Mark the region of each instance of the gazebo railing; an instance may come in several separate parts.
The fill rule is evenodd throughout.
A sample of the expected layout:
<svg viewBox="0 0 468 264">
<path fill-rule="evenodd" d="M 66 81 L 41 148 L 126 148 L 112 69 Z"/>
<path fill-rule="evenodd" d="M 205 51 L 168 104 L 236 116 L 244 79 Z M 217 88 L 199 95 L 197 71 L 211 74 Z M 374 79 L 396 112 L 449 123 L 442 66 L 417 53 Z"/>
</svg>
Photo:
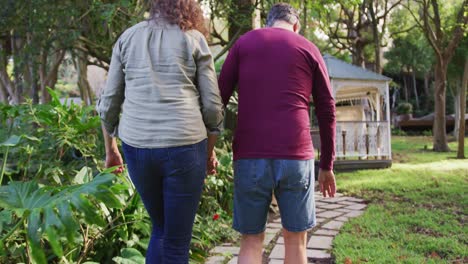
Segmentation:
<svg viewBox="0 0 468 264">
<path fill-rule="evenodd" d="M 353 157 L 357 157 L 363 159 L 388 159 L 391 152 L 389 148 L 390 144 L 389 125 L 387 121 L 380 122 L 362 121 L 338 121 L 336 127 L 336 157 L 339 159 L 344 159 Z"/>
</svg>

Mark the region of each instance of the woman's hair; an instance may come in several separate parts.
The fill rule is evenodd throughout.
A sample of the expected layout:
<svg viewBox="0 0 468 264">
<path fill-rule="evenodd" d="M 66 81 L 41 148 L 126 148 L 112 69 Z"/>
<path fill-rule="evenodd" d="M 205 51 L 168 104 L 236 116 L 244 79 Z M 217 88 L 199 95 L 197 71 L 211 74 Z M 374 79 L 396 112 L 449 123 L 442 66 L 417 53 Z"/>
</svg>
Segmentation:
<svg viewBox="0 0 468 264">
<path fill-rule="evenodd" d="M 157 21 L 159 19 L 163 19 L 169 23 L 178 25 L 181 29 L 181 30 L 186 31 L 194 29 L 199 31 L 205 35 L 207 35 L 203 13 L 201 8 L 197 1 L 193 0 L 152 0 L 152 3 L 150 13 L 150 19 Z"/>
</svg>

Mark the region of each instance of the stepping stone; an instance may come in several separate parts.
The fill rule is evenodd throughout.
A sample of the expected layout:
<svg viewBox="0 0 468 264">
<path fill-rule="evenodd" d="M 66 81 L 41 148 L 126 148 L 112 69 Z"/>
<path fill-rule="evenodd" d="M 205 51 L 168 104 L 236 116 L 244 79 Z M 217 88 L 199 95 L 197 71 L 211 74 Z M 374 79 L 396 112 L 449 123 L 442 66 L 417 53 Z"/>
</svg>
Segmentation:
<svg viewBox="0 0 468 264">
<path fill-rule="evenodd" d="M 351 205 L 356 204 L 356 202 L 348 201 L 339 201 L 338 204 Z"/>
<path fill-rule="evenodd" d="M 318 212 L 317 217 L 328 218 L 332 218 L 343 215 L 344 213 L 345 212 L 330 211 L 327 211 L 323 212 L 319 213 Z"/>
<path fill-rule="evenodd" d="M 345 216 L 342 216 L 335 218 L 335 220 L 343 222 L 347 222 L 349 219 L 350 218 Z"/>
<path fill-rule="evenodd" d="M 320 260 L 327 259 L 331 258 L 331 254 L 326 251 L 327 250 L 322 250 L 308 249 L 307 252 L 307 257 L 310 258 L 317 260 Z"/>
<path fill-rule="evenodd" d="M 285 249 L 285 247 L 286 246 L 277 244 L 275 246 L 270 254 L 269 258 L 274 259 L 284 259 Z"/>
<path fill-rule="evenodd" d="M 226 256 L 212 256 L 204 263 L 207 264 L 219 264 L 224 263 L 225 257 Z"/>
<path fill-rule="evenodd" d="M 276 229 L 281 229 L 283 228 L 281 223 L 271 223 L 267 224 L 268 229 L 269 228 Z"/>
<path fill-rule="evenodd" d="M 322 200 L 322 202 L 331 203 L 337 203 L 341 201 L 345 201 L 349 198 L 347 197 L 335 197 L 331 198 L 326 198 Z"/>
<path fill-rule="evenodd" d="M 361 203 L 365 201 L 364 200 L 359 198 L 349 197 L 347 200 L 349 201 Z"/>
<path fill-rule="evenodd" d="M 345 207 L 345 209 L 356 210 L 361 210 L 367 207 L 367 205 L 365 204 L 355 204 L 353 205 L 352 205 Z"/>
<path fill-rule="evenodd" d="M 280 236 L 277 240 L 276 243 L 279 244 L 284 244 L 284 237 Z"/>
<path fill-rule="evenodd" d="M 284 264 L 284 260 L 272 259 L 270 259 L 268 263 L 271 264 Z"/>
<path fill-rule="evenodd" d="M 270 244 L 270 243 L 276 235 L 275 233 L 266 233 L 265 235 L 265 239 L 263 243 L 264 246 L 266 246 Z"/>
<path fill-rule="evenodd" d="M 328 229 L 339 230 L 342 226 L 344 223 L 345 222 L 335 221 L 331 221 L 327 223 L 322 226 L 323 228 Z"/>
<path fill-rule="evenodd" d="M 237 264 L 238 262 L 238 257 L 235 257 L 231 259 L 227 264 Z"/>
<path fill-rule="evenodd" d="M 319 224 L 320 224 L 328 220 L 329 219 L 317 217 L 316 219 L 316 223 Z"/>
<path fill-rule="evenodd" d="M 312 236 L 309 241 L 307 245 L 307 248 L 314 249 L 331 249 L 332 247 L 333 237 L 325 236 Z"/>
<path fill-rule="evenodd" d="M 316 213 L 319 213 L 324 211 L 326 210 L 318 207 L 316 209 Z"/>
<path fill-rule="evenodd" d="M 240 250 L 240 248 L 238 247 L 225 247 L 220 246 L 216 247 L 209 252 L 212 254 L 224 254 L 229 253 L 233 255 L 238 255 Z"/>
<path fill-rule="evenodd" d="M 280 230 L 281 229 L 273 228 L 266 228 L 265 233 L 270 233 L 275 234 L 279 232 Z"/>
<path fill-rule="evenodd" d="M 363 214 L 365 212 L 363 211 L 355 210 L 357 211 L 352 211 L 344 215 L 344 217 L 348 217 L 350 218 L 357 217 Z"/>
<path fill-rule="evenodd" d="M 336 209 L 335 211 L 347 213 L 352 211 L 354 210 L 342 208 L 338 208 L 340 209 Z"/>
<path fill-rule="evenodd" d="M 341 208 L 346 206 L 347 205 L 335 204 L 331 203 L 333 204 L 329 204 L 321 206 L 320 207 L 320 208 L 327 209 L 336 209 Z"/>
<path fill-rule="evenodd" d="M 337 230 L 320 229 L 318 230 L 313 233 L 314 235 L 331 236 L 333 237 L 337 235 L 340 232 Z"/>
</svg>

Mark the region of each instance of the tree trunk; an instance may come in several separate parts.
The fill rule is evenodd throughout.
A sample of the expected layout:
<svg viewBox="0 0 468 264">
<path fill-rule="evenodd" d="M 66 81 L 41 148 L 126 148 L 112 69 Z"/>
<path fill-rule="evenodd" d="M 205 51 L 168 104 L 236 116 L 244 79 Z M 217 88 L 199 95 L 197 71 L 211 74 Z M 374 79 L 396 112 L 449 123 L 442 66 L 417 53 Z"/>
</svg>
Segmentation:
<svg viewBox="0 0 468 264">
<path fill-rule="evenodd" d="M 82 52 L 78 52 L 78 56 L 77 56 L 75 65 L 78 73 L 78 86 L 79 88 L 82 101 L 87 105 L 92 105 L 93 101 L 93 97 L 87 75 L 88 75 L 87 66 L 87 62 L 86 55 Z"/>
<path fill-rule="evenodd" d="M 47 103 L 51 101 L 51 97 L 47 89 L 48 88 L 54 89 L 58 78 L 58 73 L 59 67 L 63 60 L 65 55 L 65 51 L 64 50 L 56 52 L 53 57 L 54 59 L 49 71 L 47 71 L 48 52 L 44 49 L 41 55 L 41 64 L 39 74 L 40 74 L 41 90 L 41 103 Z"/>
<path fill-rule="evenodd" d="M 355 48 L 354 46 L 353 60 L 353 64 L 358 66 L 362 68 L 365 68 L 364 48 L 364 46 L 359 43 L 356 43 Z"/>
<path fill-rule="evenodd" d="M 231 16 L 229 20 L 229 40 L 232 41 L 235 37 L 245 33 L 252 30 L 252 13 L 253 11 L 252 6 L 255 1 L 253 0 L 233 0 L 232 7 L 233 5 L 234 10 L 238 10 L 237 16 Z M 233 113 L 229 110 L 226 110 L 225 117 L 225 128 L 234 131 L 237 126 L 237 115 Z"/>
<path fill-rule="evenodd" d="M 19 59 L 15 59 L 14 62 L 13 72 L 14 80 L 15 88 L 16 86 L 15 93 L 15 97 L 20 104 L 23 100 L 23 98 L 24 82 L 21 76 L 21 73 L 24 67 L 20 67 Z M 11 45 L 11 49 L 13 54 L 13 58 L 17 58 L 21 56 L 21 52 L 24 48 L 23 40 L 18 36 L 14 33 L 12 38 Z"/>
<path fill-rule="evenodd" d="M 414 70 L 413 69 L 412 74 L 413 85 L 415 100 L 416 98 L 416 109 L 418 110 L 420 109 L 419 96 L 417 89 L 416 78 L 416 74 Z"/>
<path fill-rule="evenodd" d="M 430 81 L 430 72 L 429 72 L 425 74 L 424 79 L 424 86 L 425 100 L 424 109 L 429 109 L 430 103 L 430 99 L 429 101 L 430 95 L 429 83 Z"/>
<path fill-rule="evenodd" d="M 6 94 L 7 101 L 8 101 L 13 104 L 18 104 L 19 102 L 18 98 L 17 97 L 16 88 L 14 84 L 11 80 L 9 75 L 7 71 L 8 63 L 8 61 L 7 54 L 11 53 L 11 44 L 9 44 L 10 39 L 4 41 L 0 41 L 0 82 L 2 82 L 2 86 Z"/>
<path fill-rule="evenodd" d="M 466 127 L 465 127 L 466 105 L 466 97 L 468 82 L 468 58 L 465 58 L 465 64 L 462 85 L 462 87 L 460 95 L 461 100 L 460 101 L 460 113 L 461 113 L 459 121 L 459 128 L 458 145 L 457 158 L 461 159 L 465 159 L 464 149 L 465 131 Z"/>
<path fill-rule="evenodd" d="M 374 51 L 375 61 L 374 70 L 375 72 L 380 74 L 382 73 L 381 62 L 381 45 L 379 35 L 379 31 L 378 27 L 379 21 L 376 17 L 375 11 L 374 8 L 374 1 L 369 1 L 368 6 L 369 11 L 371 18 L 372 30 L 374 46 Z"/>
<path fill-rule="evenodd" d="M 303 10 L 302 19 L 303 19 L 301 31 L 301 35 L 306 37 L 306 32 L 308 24 L 308 5 L 308 0 L 303 0 L 302 3 Z"/>
<path fill-rule="evenodd" d="M 8 93 L 3 85 L 1 81 L 0 82 L 0 103 L 8 104 Z"/>
<path fill-rule="evenodd" d="M 460 117 L 460 112 L 461 96 L 462 84 L 462 80 L 457 80 L 455 83 L 456 89 L 454 97 L 454 121 L 455 119 L 454 125 L 454 129 L 452 133 L 456 140 L 458 140 L 459 128 L 460 123 L 458 121 Z"/>
<path fill-rule="evenodd" d="M 434 93 L 435 107 L 433 130 L 433 150 L 437 152 L 446 152 L 450 151 L 447 141 L 446 128 L 446 84 L 447 64 L 442 58 L 438 58 L 435 68 L 435 89 Z"/>
<path fill-rule="evenodd" d="M 408 92 L 408 88 L 406 75 L 403 71 L 402 75 L 404 84 L 404 91 L 405 101 L 408 102 L 409 97 Z"/>
</svg>

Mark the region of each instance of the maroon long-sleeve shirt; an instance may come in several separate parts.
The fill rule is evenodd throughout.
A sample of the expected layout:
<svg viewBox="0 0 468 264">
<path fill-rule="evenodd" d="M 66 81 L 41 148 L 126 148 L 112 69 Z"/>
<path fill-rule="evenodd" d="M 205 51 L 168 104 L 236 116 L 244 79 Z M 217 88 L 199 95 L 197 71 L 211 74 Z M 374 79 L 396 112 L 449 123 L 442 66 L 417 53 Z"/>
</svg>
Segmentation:
<svg viewBox="0 0 468 264">
<path fill-rule="evenodd" d="M 325 63 L 317 47 L 305 38 L 291 31 L 280 28 L 265 28 L 252 31 L 241 37 L 232 48 L 223 66 L 219 80 L 219 84 L 224 104 L 227 104 L 236 86 L 238 87 L 239 102 L 238 109 L 238 122 L 233 144 L 234 159 L 252 159 L 261 158 L 305 160 L 314 158 L 314 150 L 310 134 L 309 107 L 311 93 L 314 102 L 320 130 L 321 148 L 320 168 L 330 171 L 333 167 L 335 139 L 335 104 Z"/>
</svg>

